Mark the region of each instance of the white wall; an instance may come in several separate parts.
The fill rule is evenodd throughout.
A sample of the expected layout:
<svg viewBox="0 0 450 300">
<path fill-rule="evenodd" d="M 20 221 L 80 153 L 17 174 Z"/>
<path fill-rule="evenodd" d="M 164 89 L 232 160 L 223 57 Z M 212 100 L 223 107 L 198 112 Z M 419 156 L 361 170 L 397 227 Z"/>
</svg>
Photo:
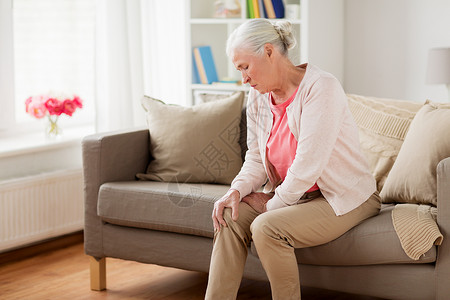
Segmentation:
<svg viewBox="0 0 450 300">
<path fill-rule="evenodd" d="M 342 83 L 344 79 L 344 34 L 344 0 L 312 0 L 308 2 L 308 9 L 307 14 L 302 15 L 302 19 L 307 19 L 307 31 L 308 37 L 307 52 L 308 62 L 309 62 L 331 73 L 339 79 Z M 302 9 L 305 10 L 304 3 Z"/>
<path fill-rule="evenodd" d="M 434 47 L 450 47 L 450 1 L 446 0 L 346 0 L 344 13 L 345 23 L 344 86 L 347 92 L 373 96 L 412 100 L 422 102 L 426 99 L 437 101 L 447 101 L 447 91 L 444 85 L 425 85 L 425 79 L 428 50 Z"/>
</svg>

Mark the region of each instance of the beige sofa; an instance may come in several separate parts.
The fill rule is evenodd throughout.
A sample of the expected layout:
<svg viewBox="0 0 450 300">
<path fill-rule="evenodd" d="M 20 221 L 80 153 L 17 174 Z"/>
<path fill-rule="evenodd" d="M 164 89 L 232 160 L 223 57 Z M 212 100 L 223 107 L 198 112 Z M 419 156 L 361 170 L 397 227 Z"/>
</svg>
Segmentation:
<svg viewBox="0 0 450 300">
<path fill-rule="evenodd" d="M 152 158 L 149 152 L 151 135 L 146 127 L 133 130 L 92 135 L 83 139 L 83 154 L 85 193 L 85 251 L 91 258 L 91 288 L 97 290 L 106 289 L 105 257 L 111 257 L 208 273 L 212 245 L 213 229 L 211 218 L 213 203 L 227 191 L 228 185 L 136 180 L 136 174 L 145 173 Z M 395 204 L 384 204 L 379 215 L 367 220 L 332 242 L 316 247 L 296 250 L 302 285 L 390 299 L 450 299 L 450 158 L 444 158 L 437 167 L 437 223 L 444 239 L 440 246 L 433 246 L 417 260 L 411 259 L 405 252 L 394 229 L 391 213 Z M 369 158 L 372 169 L 381 188 L 397 154 L 390 151 L 390 157 L 384 153 L 382 159 Z M 252 245 L 249 251 L 244 277 L 257 280 L 268 280 Z M 416 104 L 349 95 L 349 100 L 353 101 L 353 113 L 357 111 L 354 106 L 368 100 L 384 105 L 400 107 L 415 112 L 421 107 Z M 371 135 L 363 125 L 364 113 L 358 122 L 362 135 L 367 139 Z M 414 173 L 417 166 L 410 164 L 409 172 Z M 396 142 L 400 148 L 402 142 L 397 140 L 389 144 L 392 148 Z M 245 118 L 241 118 L 241 128 L 245 128 Z M 369 147 L 365 142 L 365 147 L 375 153 L 373 145 Z M 245 140 L 245 129 L 240 138 L 241 142 Z"/>
</svg>

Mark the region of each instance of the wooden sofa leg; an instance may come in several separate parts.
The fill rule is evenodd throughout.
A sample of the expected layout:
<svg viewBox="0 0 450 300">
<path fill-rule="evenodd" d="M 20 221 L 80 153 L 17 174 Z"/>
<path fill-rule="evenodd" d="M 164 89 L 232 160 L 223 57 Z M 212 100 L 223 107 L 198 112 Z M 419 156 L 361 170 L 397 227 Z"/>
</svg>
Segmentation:
<svg viewBox="0 0 450 300">
<path fill-rule="evenodd" d="M 99 291 L 107 289 L 106 288 L 106 258 L 102 258 L 98 259 L 94 257 L 90 256 L 90 286 L 91 290 Z"/>
</svg>

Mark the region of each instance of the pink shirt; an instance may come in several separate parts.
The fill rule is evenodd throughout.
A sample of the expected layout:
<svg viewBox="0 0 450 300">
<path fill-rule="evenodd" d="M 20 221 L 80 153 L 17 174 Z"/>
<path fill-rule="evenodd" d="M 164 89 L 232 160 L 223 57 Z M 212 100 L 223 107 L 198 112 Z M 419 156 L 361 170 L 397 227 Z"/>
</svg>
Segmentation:
<svg viewBox="0 0 450 300">
<path fill-rule="evenodd" d="M 279 180 L 284 181 L 288 170 L 294 160 L 296 153 L 298 143 L 288 126 L 288 120 L 286 112 L 286 108 L 292 103 L 298 90 L 298 87 L 293 95 L 286 101 L 280 104 L 274 104 L 271 93 L 269 96 L 270 102 L 270 106 L 273 116 L 273 124 L 267 145 L 267 159 L 275 168 Z M 311 192 L 319 189 L 316 183 L 306 192 Z"/>
</svg>

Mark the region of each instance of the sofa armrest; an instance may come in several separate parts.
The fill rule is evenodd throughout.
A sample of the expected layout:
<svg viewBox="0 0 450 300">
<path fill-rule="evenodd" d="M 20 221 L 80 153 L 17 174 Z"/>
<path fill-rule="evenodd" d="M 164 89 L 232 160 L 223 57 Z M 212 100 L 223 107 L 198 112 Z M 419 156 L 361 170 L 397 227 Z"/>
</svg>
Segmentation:
<svg viewBox="0 0 450 300">
<path fill-rule="evenodd" d="M 85 222 L 84 235 L 85 241 L 85 253 L 98 258 L 103 257 L 102 222 L 97 213 L 97 205 L 99 189 L 102 184 L 106 182 L 135 180 L 136 173 L 145 172 L 150 159 L 149 150 L 149 129 L 140 128 L 132 130 L 96 134 L 85 137 L 82 142 L 83 169 L 84 179 Z"/>
<path fill-rule="evenodd" d="M 436 267 L 436 280 L 437 286 L 436 295 L 437 295 L 436 299 L 448 299 L 448 295 L 450 295 L 450 156 L 439 163 L 437 169 L 437 199 L 438 215 L 437 220 L 440 230 L 443 235 L 443 242 L 438 248 L 438 255 Z"/>
</svg>

